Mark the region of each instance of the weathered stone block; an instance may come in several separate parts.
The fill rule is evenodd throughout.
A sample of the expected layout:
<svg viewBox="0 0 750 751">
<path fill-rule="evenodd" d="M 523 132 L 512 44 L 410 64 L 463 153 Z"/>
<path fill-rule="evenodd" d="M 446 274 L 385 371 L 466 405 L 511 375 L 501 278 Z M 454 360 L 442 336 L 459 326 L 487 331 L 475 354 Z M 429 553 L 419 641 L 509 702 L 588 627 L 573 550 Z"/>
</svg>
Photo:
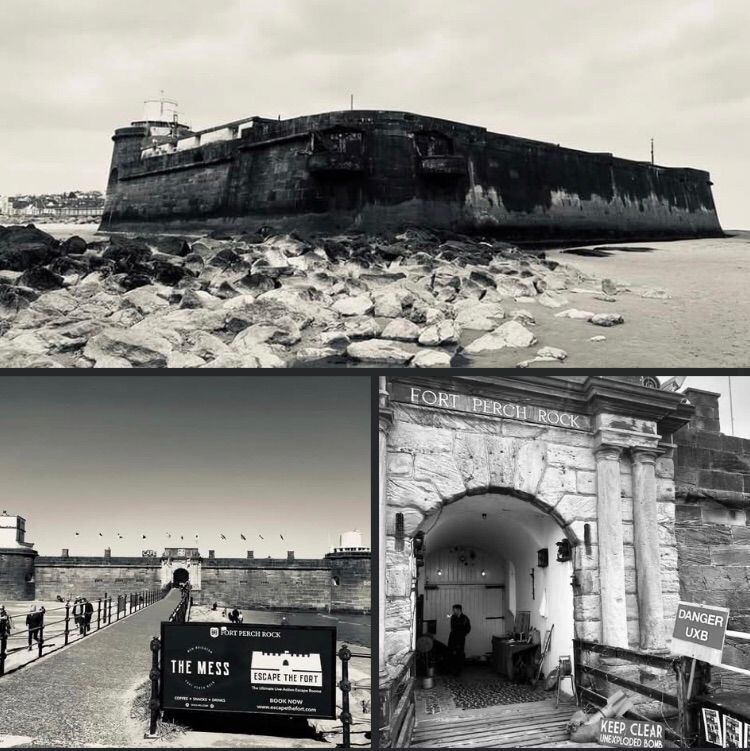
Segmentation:
<svg viewBox="0 0 750 751">
<path fill-rule="evenodd" d="M 547 448 L 547 460 L 551 465 L 568 467 L 574 469 L 580 469 L 594 471 L 596 467 L 596 459 L 589 448 L 550 443 Z"/>
<path fill-rule="evenodd" d="M 406 507 L 398 508 L 386 507 L 386 535 L 393 537 L 396 533 L 396 516 L 400 513 L 403 519 L 403 531 L 405 538 L 411 538 L 419 528 L 425 517 L 421 512 L 411 508 Z"/>
<path fill-rule="evenodd" d="M 413 579 L 410 567 L 403 565 L 392 565 L 386 567 L 386 593 L 388 598 L 406 598 L 410 597 L 413 583 Z"/>
<path fill-rule="evenodd" d="M 579 494 L 596 494 L 596 473 L 594 472 L 582 470 L 576 470 L 576 489 Z"/>
<path fill-rule="evenodd" d="M 511 487 L 513 482 L 518 444 L 517 439 L 488 436 L 486 442 L 490 480 L 490 485 L 494 487 Z"/>
<path fill-rule="evenodd" d="M 542 442 L 526 442 L 517 447 L 516 460 L 513 475 L 513 487 L 518 491 L 532 495 L 536 495 L 547 460 L 547 445 Z"/>
<path fill-rule="evenodd" d="M 711 553 L 712 563 L 717 566 L 738 566 L 747 567 L 750 573 L 750 546 L 743 546 L 735 545 L 734 547 L 728 548 L 721 547 L 712 549 Z"/>
<path fill-rule="evenodd" d="M 663 456 L 656 459 L 655 468 L 656 477 L 662 479 L 674 479 L 674 462 L 672 458 Z"/>
<path fill-rule="evenodd" d="M 466 487 L 461 474 L 452 456 L 438 455 L 420 455 L 415 456 L 414 463 L 414 477 L 416 481 L 432 482 L 442 500 L 453 500 L 466 494 Z"/>
<path fill-rule="evenodd" d="M 405 452 L 388 452 L 388 465 L 387 470 L 389 475 L 397 476 L 410 477 L 413 471 L 413 455 Z"/>
<path fill-rule="evenodd" d="M 574 617 L 576 621 L 600 620 L 601 616 L 601 606 L 599 594 L 592 595 L 578 595 L 573 598 L 574 602 Z"/>
<path fill-rule="evenodd" d="M 386 602 L 386 609 L 385 613 L 387 628 L 393 630 L 408 629 L 411 623 L 412 615 L 412 606 L 411 599 L 407 598 L 389 598 Z"/>
<path fill-rule="evenodd" d="M 455 440 L 454 453 L 456 464 L 468 492 L 474 492 L 489 488 L 490 478 L 488 454 L 484 436 L 476 433 L 458 433 Z"/>
<path fill-rule="evenodd" d="M 674 502 L 675 498 L 675 488 L 674 481 L 667 479 L 657 479 L 656 484 L 656 500 L 662 502 Z"/>
<path fill-rule="evenodd" d="M 566 494 L 561 498 L 559 502 L 554 508 L 557 515 L 563 520 L 566 525 L 569 525 L 576 521 L 596 520 L 597 516 L 597 499 L 592 496 L 585 496 L 570 494 Z"/>
<path fill-rule="evenodd" d="M 601 641 L 602 635 L 601 621 L 597 620 L 576 620 L 574 626 L 575 637 L 579 639 L 590 641 Z"/>
<path fill-rule="evenodd" d="M 395 421 L 389 433 L 388 440 L 389 449 L 395 449 L 422 454 L 443 454 L 453 452 L 453 436 L 450 431 L 401 421 Z"/>
<path fill-rule="evenodd" d="M 537 490 L 536 495 L 547 504 L 554 507 L 565 493 L 576 493 L 576 482 L 575 471 L 562 467 L 547 466 L 544 470 L 542 478 Z"/>
<path fill-rule="evenodd" d="M 433 482 L 389 477 L 388 482 L 387 500 L 390 505 L 397 507 L 411 507 L 427 515 L 441 506 L 442 500 Z"/>
</svg>

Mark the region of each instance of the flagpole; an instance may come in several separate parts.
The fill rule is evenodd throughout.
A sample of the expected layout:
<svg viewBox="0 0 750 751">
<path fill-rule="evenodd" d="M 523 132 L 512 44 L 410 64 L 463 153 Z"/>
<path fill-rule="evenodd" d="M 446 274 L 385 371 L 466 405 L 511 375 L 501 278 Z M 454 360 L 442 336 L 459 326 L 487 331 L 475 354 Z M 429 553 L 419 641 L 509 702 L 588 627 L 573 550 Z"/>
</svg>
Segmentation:
<svg viewBox="0 0 750 751">
<path fill-rule="evenodd" d="M 728 380 L 729 394 L 730 416 L 731 430 L 731 435 L 735 436 L 734 414 L 733 410 L 733 406 L 732 387 L 731 376 L 727 376 Z"/>
</svg>

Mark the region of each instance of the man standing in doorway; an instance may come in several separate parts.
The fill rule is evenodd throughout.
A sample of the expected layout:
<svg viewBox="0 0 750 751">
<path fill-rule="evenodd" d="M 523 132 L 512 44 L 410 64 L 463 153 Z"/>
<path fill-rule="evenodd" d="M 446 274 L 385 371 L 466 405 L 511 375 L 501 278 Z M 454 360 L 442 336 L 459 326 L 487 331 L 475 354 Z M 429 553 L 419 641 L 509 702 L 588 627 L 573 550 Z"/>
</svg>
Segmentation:
<svg viewBox="0 0 750 751">
<path fill-rule="evenodd" d="M 463 668 L 465 656 L 465 640 L 471 629 L 470 619 L 463 613 L 461 604 L 454 604 L 452 610 L 450 633 L 448 643 L 450 658 L 451 671 L 455 676 L 459 676 Z"/>
</svg>

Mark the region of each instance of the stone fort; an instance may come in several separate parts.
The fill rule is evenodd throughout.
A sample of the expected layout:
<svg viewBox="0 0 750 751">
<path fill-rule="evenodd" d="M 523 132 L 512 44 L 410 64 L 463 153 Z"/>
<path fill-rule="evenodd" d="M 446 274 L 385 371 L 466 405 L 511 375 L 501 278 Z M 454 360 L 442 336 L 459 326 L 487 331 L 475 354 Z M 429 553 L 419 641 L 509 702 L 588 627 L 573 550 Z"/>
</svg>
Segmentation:
<svg viewBox="0 0 750 751">
<path fill-rule="evenodd" d="M 318 114 L 285 120 L 251 117 L 198 131 L 156 115 L 116 129 L 101 229 L 108 231 L 151 231 L 217 228 L 239 231 L 264 225 L 283 230 L 360 230 L 376 232 L 412 225 L 496 234 L 508 240 L 582 241 L 630 237 L 634 239 L 722 236 L 707 171 L 668 167 L 491 132 L 481 127 L 400 111 L 353 110 Z"/>
<path fill-rule="evenodd" d="M 195 547 L 166 548 L 160 556 L 124 557 L 111 555 L 110 549 L 105 549 L 103 556 L 71 556 L 66 548 L 58 556 L 40 556 L 25 539 L 25 521 L 22 517 L 3 515 L 0 519 L 0 603 L 6 600 L 52 600 L 57 597 L 84 596 L 93 600 L 106 594 L 114 595 L 190 582 L 195 603 L 235 606 L 242 608 L 352 612 L 368 613 L 371 606 L 371 551 L 362 545 L 359 532 L 341 534 L 340 545 L 320 559 L 300 559 L 290 550 L 285 559 L 255 558 L 253 551 L 247 551 L 247 558 L 218 558 L 212 549 L 205 558 Z"/>
</svg>

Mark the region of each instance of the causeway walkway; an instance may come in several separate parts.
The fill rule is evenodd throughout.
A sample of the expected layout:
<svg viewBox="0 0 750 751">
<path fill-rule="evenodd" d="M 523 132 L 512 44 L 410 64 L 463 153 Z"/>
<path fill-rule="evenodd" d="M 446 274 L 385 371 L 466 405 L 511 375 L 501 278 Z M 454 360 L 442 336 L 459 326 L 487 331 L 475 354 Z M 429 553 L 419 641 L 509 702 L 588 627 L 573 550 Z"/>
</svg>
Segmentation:
<svg viewBox="0 0 750 751">
<path fill-rule="evenodd" d="M 75 747 L 101 745 L 118 747 L 143 743 L 144 728 L 130 717 L 131 701 L 136 688 L 148 679 L 152 656 L 149 646 L 152 637 L 159 635 L 161 621 L 166 620 L 179 601 L 179 591 L 173 590 L 162 600 L 68 647 L 0 679 L 0 735 L 30 736 L 34 746 L 60 746 Z"/>
</svg>

